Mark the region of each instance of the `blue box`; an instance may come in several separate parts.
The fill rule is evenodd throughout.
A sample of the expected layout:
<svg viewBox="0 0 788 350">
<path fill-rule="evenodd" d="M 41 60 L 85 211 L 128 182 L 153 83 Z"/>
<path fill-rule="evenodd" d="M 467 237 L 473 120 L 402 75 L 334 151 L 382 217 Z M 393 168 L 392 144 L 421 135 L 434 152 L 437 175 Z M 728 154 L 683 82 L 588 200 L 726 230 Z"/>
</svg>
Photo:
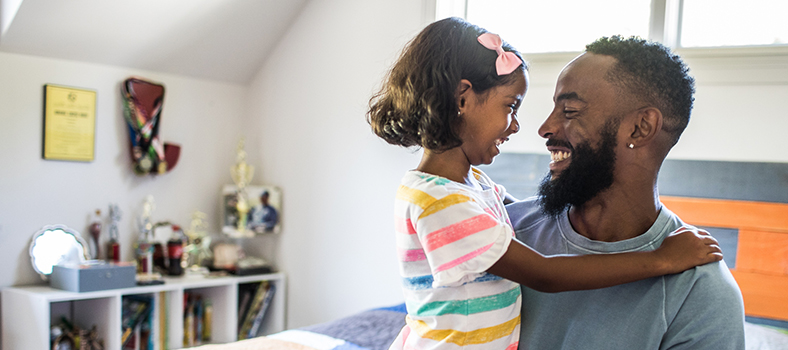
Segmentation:
<svg viewBox="0 0 788 350">
<path fill-rule="evenodd" d="M 136 266 L 132 264 L 114 264 L 110 264 L 66 265 L 57 265 L 53 266 L 53 270 L 49 277 L 51 287 L 76 292 L 83 292 L 134 287 L 136 286 Z"/>
</svg>

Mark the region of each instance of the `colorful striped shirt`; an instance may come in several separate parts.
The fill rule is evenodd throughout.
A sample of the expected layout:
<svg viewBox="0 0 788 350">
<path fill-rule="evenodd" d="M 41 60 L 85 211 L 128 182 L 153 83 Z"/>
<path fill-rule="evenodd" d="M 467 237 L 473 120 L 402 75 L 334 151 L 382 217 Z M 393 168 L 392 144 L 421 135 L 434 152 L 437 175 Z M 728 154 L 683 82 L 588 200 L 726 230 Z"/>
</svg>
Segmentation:
<svg viewBox="0 0 788 350">
<path fill-rule="evenodd" d="M 519 338 L 521 294 L 518 284 L 486 272 L 507 250 L 514 233 L 503 203 L 505 192 L 502 186 L 495 184 L 480 170 L 473 168 L 477 187 L 451 181 L 445 178 L 417 171 L 410 171 L 405 175 L 397 192 L 395 208 L 395 228 L 400 270 L 408 314 L 405 326 L 389 349 L 502 349 L 512 350 L 517 348 Z"/>
</svg>

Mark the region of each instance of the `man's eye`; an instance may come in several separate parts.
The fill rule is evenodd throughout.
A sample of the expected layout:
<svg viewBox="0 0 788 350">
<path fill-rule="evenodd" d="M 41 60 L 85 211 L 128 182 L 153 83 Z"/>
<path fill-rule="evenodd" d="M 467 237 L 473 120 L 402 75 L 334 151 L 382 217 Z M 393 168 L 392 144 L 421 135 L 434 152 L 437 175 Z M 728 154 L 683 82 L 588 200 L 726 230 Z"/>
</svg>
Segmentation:
<svg viewBox="0 0 788 350">
<path fill-rule="evenodd" d="M 571 117 L 576 115 L 579 112 L 576 110 L 570 110 L 564 109 L 563 112 L 567 117 Z"/>
</svg>

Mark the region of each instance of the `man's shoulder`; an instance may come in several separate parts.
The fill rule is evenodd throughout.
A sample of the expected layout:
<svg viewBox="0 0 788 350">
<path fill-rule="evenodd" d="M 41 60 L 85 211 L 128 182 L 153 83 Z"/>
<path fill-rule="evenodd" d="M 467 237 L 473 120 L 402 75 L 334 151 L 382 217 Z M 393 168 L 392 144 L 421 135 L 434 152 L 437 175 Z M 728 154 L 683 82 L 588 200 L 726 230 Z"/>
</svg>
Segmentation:
<svg viewBox="0 0 788 350">
<path fill-rule="evenodd" d="M 674 287 L 678 290 L 682 290 L 687 289 L 686 293 L 700 293 L 709 295 L 715 298 L 725 298 L 726 301 L 737 302 L 741 305 L 741 293 L 736 282 L 724 260 L 695 267 L 678 274 L 667 276 L 666 281 L 668 288 Z M 695 228 L 693 226 L 685 223 L 675 214 L 663 207 L 660 214 L 665 215 L 668 219 L 667 227 L 675 229 L 682 226 Z"/>
<path fill-rule="evenodd" d="M 719 298 L 725 299 L 723 300 L 741 304 L 742 300 L 741 292 L 727 265 L 722 261 L 698 266 L 678 274 L 669 276 L 666 280 L 666 286 L 668 289 L 681 294 L 686 293 L 699 293 L 710 296 L 715 296 L 710 300 L 720 300 Z"/>
<path fill-rule="evenodd" d="M 536 196 L 530 197 L 523 200 L 511 203 L 505 206 L 515 231 L 520 230 L 527 229 L 534 226 L 547 219 L 547 216 L 543 213 L 537 197 Z"/>
<path fill-rule="evenodd" d="M 742 349 L 744 345 L 744 308 L 741 292 L 725 262 L 717 262 L 696 267 L 679 274 L 665 276 L 665 316 L 668 328 L 662 341 L 669 346 L 681 344 L 692 348 L 715 349 Z"/>
</svg>

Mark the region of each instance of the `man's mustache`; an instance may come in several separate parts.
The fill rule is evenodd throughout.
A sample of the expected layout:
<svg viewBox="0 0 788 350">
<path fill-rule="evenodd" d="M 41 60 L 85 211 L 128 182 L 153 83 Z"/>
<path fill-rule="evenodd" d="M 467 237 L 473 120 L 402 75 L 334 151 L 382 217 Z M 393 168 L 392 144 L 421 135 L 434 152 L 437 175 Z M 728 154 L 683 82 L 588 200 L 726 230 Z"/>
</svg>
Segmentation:
<svg viewBox="0 0 788 350">
<path fill-rule="evenodd" d="M 554 146 L 567 148 L 571 151 L 575 151 L 572 145 L 566 141 L 562 140 L 554 139 L 551 138 L 546 141 L 546 145 L 547 147 Z"/>
</svg>

